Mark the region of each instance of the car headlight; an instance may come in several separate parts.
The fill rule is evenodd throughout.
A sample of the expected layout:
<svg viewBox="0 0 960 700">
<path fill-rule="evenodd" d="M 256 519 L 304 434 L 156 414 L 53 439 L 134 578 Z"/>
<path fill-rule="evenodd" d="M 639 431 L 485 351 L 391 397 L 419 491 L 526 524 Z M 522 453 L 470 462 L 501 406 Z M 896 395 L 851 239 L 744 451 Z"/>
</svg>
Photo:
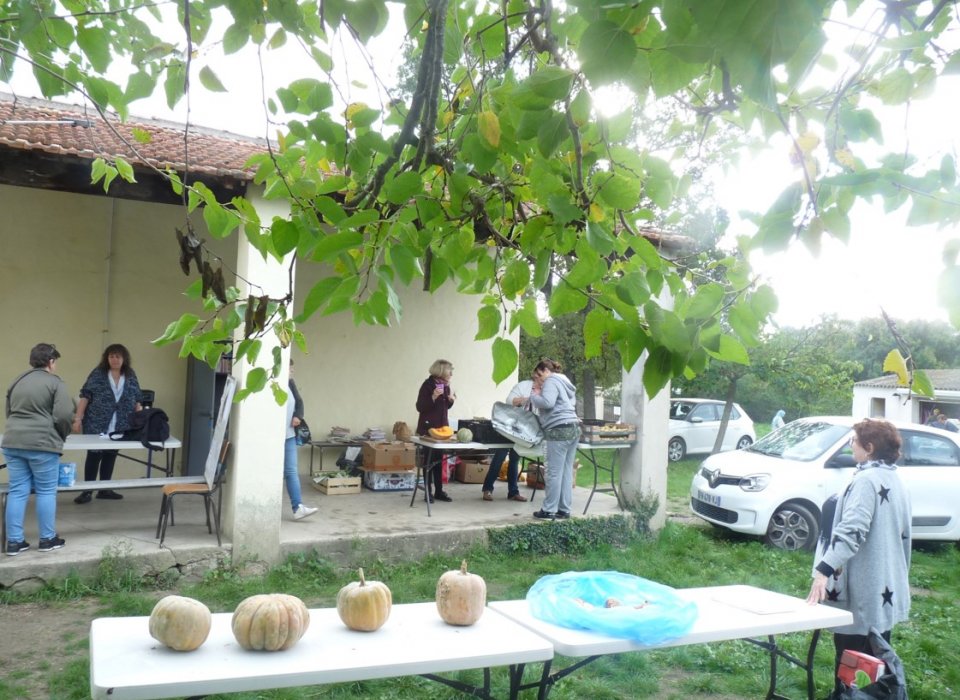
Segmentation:
<svg viewBox="0 0 960 700">
<path fill-rule="evenodd" d="M 770 479 L 770 474 L 754 474 L 742 478 L 739 483 L 741 489 L 748 492 L 756 492 L 764 490 L 769 485 Z"/>
</svg>

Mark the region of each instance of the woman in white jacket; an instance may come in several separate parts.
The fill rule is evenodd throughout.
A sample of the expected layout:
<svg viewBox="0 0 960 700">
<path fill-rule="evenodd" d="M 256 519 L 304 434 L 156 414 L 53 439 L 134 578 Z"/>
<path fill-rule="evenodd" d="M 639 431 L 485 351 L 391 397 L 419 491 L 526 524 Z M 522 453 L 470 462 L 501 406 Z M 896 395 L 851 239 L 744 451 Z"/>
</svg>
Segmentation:
<svg viewBox="0 0 960 700">
<path fill-rule="evenodd" d="M 545 495 L 542 508 L 533 514 L 537 519 L 569 518 L 572 504 L 573 468 L 580 435 L 579 420 L 576 411 L 576 388 L 561 372 L 561 366 L 553 360 L 546 359 L 538 363 L 533 372 L 534 383 L 530 398 L 531 403 L 538 411 L 546 443 Z"/>
</svg>

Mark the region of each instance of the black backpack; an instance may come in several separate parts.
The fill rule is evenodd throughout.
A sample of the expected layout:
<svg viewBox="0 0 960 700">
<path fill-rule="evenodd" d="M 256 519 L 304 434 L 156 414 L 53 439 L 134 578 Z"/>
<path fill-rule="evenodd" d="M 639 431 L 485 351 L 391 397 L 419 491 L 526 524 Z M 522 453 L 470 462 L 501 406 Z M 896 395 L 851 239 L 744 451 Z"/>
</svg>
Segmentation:
<svg viewBox="0 0 960 700">
<path fill-rule="evenodd" d="M 133 413 L 129 427 L 126 431 L 111 433 L 110 438 L 114 440 L 138 440 L 146 447 L 162 447 L 164 441 L 170 437 L 169 419 L 164 410 L 157 408 L 147 408 Z"/>
</svg>

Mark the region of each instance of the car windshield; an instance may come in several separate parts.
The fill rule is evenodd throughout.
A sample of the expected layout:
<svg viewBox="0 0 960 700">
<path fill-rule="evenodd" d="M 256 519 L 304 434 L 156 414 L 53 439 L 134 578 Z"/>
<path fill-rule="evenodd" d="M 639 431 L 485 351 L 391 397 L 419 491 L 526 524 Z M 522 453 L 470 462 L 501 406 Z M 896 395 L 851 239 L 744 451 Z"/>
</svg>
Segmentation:
<svg viewBox="0 0 960 700">
<path fill-rule="evenodd" d="M 844 436 L 851 431 L 850 427 L 821 421 L 794 421 L 762 438 L 746 449 L 749 451 L 799 461 L 811 461 L 818 458 Z"/>
<path fill-rule="evenodd" d="M 688 415 L 696 406 L 696 404 L 692 402 L 675 400 L 671 402 L 670 411 L 670 418 L 676 420 L 685 420 Z"/>
</svg>

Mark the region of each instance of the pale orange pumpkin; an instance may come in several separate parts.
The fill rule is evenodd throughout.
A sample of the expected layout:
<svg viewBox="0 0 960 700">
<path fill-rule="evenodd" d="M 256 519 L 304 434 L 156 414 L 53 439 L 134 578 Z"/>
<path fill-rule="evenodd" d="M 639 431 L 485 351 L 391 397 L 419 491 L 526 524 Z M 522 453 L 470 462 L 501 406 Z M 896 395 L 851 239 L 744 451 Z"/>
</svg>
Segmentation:
<svg viewBox="0 0 960 700">
<path fill-rule="evenodd" d="M 291 595 L 278 593 L 276 594 L 259 594 L 247 598 L 238 605 L 233 615 L 231 623 L 233 633 L 237 641 L 243 649 L 272 651 L 285 650 L 294 646 L 308 629 L 310 620 L 310 612 L 299 598 Z"/>
<path fill-rule="evenodd" d="M 208 637 L 212 622 L 212 616 L 208 607 L 200 601 L 191 598 L 173 595 L 169 595 L 157 602 L 151 613 L 148 626 L 150 635 L 168 647 L 177 651 L 192 651 L 200 647 Z"/>
<path fill-rule="evenodd" d="M 392 603 L 392 593 L 384 583 L 377 581 L 366 581 L 362 567 L 359 571 L 359 581 L 350 583 L 340 589 L 337 598 L 337 611 L 344 624 L 352 630 L 370 632 L 379 629 L 387 620 L 390 614 Z"/>
<path fill-rule="evenodd" d="M 467 572 L 467 561 L 463 560 L 460 569 L 446 572 L 438 580 L 436 592 L 436 602 L 438 611 L 442 619 L 450 625 L 467 626 L 472 625 L 480 619 L 486 604 L 486 585 L 483 577 Z"/>
</svg>

